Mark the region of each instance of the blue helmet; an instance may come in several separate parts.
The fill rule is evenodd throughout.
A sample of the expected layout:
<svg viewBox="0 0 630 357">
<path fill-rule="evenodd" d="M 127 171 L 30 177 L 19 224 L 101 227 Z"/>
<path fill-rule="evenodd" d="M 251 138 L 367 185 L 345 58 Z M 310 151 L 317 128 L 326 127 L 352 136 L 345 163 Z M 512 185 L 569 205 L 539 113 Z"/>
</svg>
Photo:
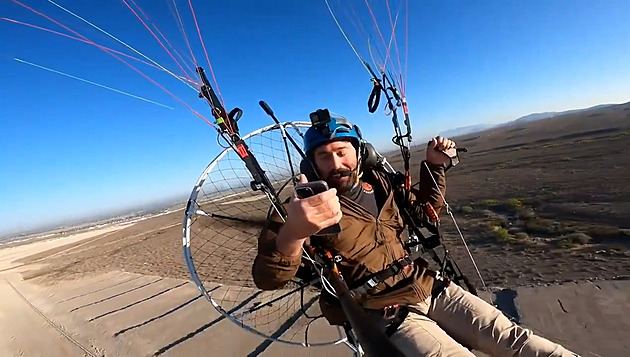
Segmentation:
<svg viewBox="0 0 630 357">
<path fill-rule="evenodd" d="M 307 155 L 310 155 L 314 149 L 321 145 L 334 141 L 341 140 L 349 140 L 359 152 L 361 146 L 362 138 L 359 128 L 356 125 L 352 125 L 347 119 L 340 117 L 331 117 L 327 109 L 311 113 L 311 120 L 313 124 L 306 132 L 304 139 L 304 150 Z"/>
</svg>

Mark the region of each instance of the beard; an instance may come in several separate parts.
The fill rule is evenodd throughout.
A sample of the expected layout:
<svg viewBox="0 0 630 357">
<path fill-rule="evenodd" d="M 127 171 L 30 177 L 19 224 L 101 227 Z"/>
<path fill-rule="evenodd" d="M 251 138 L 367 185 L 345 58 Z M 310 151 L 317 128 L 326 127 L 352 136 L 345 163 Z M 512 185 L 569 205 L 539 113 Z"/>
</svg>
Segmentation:
<svg viewBox="0 0 630 357">
<path fill-rule="evenodd" d="M 344 194 L 350 191 L 358 181 L 358 174 L 357 170 L 338 169 L 330 172 L 326 176 L 325 182 L 326 181 L 330 188 L 336 188 L 339 194 Z"/>
</svg>

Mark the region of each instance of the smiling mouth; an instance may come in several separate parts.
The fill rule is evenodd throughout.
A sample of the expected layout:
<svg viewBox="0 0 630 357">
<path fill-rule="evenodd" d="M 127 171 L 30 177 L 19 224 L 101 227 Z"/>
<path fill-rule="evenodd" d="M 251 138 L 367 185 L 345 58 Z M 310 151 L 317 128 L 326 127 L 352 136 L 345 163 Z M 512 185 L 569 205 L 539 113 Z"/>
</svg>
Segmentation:
<svg viewBox="0 0 630 357">
<path fill-rule="evenodd" d="M 332 175 L 331 174 L 331 178 L 336 180 L 340 180 L 344 178 L 349 177 L 352 175 L 352 171 L 342 171 L 344 172 L 339 172 Z"/>
</svg>

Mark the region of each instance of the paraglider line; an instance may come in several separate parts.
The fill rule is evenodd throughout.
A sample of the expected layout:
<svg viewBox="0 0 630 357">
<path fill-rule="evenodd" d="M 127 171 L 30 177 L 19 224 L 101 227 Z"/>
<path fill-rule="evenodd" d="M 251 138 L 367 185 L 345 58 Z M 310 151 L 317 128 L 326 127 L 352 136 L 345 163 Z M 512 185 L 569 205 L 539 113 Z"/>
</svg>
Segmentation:
<svg viewBox="0 0 630 357">
<path fill-rule="evenodd" d="M 17 58 L 14 58 L 15 61 L 29 65 L 38 68 L 74 79 L 80 81 L 102 88 L 121 94 L 137 99 L 153 104 L 169 109 L 174 110 L 174 108 L 151 100 L 142 97 L 120 90 L 85 79 L 75 76 L 56 70 L 40 65 Z"/>
<path fill-rule="evenodd" d="M 216 129 L 215 125 L 199 113 L 178 97 L 173 94 L 164 87 L 138 69 L 127 62 L 121 58 L 110 52 L 104 49 L 100 49 L 106 53 L 112 56 L 126 65 L 171 96 L 175 99 L 181 103 L 186 107 L 195 115 L 201 119 L 213 128 Z M 50 21 L 67 30 L 74 34 L 83 38 L 91 43 L 95 43 L 86 37 L 64 25 L 58 21 L 16 0 L 11 0 L 15 3 L 23 7 L 36 14 L 45 18 Z M 48 1 L 52 3 L 52 0 Z M 143 55 L 145 58 L 147 57 Z"/>
<path fill-rule="evenodd" d="M 396 26 L 397 28 L 400 12 L 400 6 L 399 8 L 394 21 L 392 24 L 392 16 L 389 4 L 389 1 L 386 0 L 386 4 L 388 13 L 389 21 L 392 28 L 391 35 L 388 47 L 387 56 L 389 57 L 390 53 L 392 40 L 393 40 L 398 65 L 398 69 L 402 76 L 402 69 L 396 36 L 395 37 Z M 399 76 L 395 76 L 393 78 L 395 79 Z M 402 85 L 400 82 L 399 86 L 402 87 Z M 396 71 L 393 72 L 396 74 Z"/>
<path fill-rule="evenodd" d="M 408 70 L 408 10 L 408 0 L 406 0 L 405 3 L 406 8 L 405 11 L 405 61 L 404 74 L 400 74 L 406 78 L 407 78 Z M 401 83 L 403 84 L 401 88 L 401 92 L 403 96 L 406 96 L 406 83 Z"/>
<path fill-rule="evenodd" d="M 324 0 L 330 13 L 333 18 L 334 21 L 344 37 L 357 57 L 363 65 L 366 70 L 371 77 L 372 75 L 370 71 L 366 66 L 366 62 L 363 59 L 359 54 L 354 46 L 343 29 L 334 13 L 331 8 L 329 3 L 328 0 Z"/>
<path fill-rule="evenodd" d="M 190 65 L 190 63 L 194 63 L 192 59 L 190 58 L 185 59 L 168 40 L 162 32 L 158 29 L 156 25 L 152 24 L 157 33 L 158 33 L 171 48 L 173 51 L 181 61 L 186 67 L 186 69 L 191 72 L 186 72 L 189 79 L 193 79 L 191 78 L 194 77 L 189 74 L 195 72 Z M 197 82 L 194 86 L 198 86 Z"/>
<path fill-rule="evenodd" d="M 385 42 L 385 40 L 379 27 L 371 7 L 368 2 L 369 1 L 365 0 L 365 3 L 368 9 L 372 19 L 374 23 L 374 25 L 380 38 L 382 42 L 384 47 L 387 48 L 387 46 Z"/>
<path fill-rule="evenodd" d="M 126 43 L 103 29 L 92 23 L 84 18 L 65 8 L 51 0 L 47 0 L 51 3 L 64 11 L 86 23 L 129 49 L 139 55 L 153 63 L 172 76 L 178 79 L 187 86 L 193 90 L 198 91 L 194 87 L 182 80 L 176 75 L 158 63 Z M 56 21 L 54 22 L 67 29 L 67 27 L 63 25 Z M 76 33 L 75 30 L 71 32 Z M 44 15 L 46 18 L 50 18 Z M 16 0 L 12 0 L 16 2 Z"/>
<path fill-rule="evenodd" d="M 213 68 L 209 59 L 208 53 L 205 46 L 197 19 L 191 0 L 187 1 L 197 30 L 198 36 L 204 52 L 215 86 L 219 98 L 222 106 L 225 110 L 226 106 L 218 85 Z M 226 120 L 225 122 L 228 129 L 230 133 L 235 133 L 231 125 L 230 120 Z"/>
<path fill-rule="evenodd" d="M 186 71 L 179 62 L 166 47 L 149 27 L 146 23 L 130 5 L 125 0 L 121 0 L 136 17 L 149 32 L 160 45 L 166 52 L 169 56 L 171 58 L 184 74 L 184 75 L 188 77 L 188 75 Z M 133 0 L 131 0 L 131 3 L 138 7 Z"/>
<path fill-rule="evenodd" d="M 134 4 L 145 18 L 145 19 L 150 22 L 153 28 L 160 36 L 173 51 L 185 66 L 186 66 L 188 78 L 193 79 L 195 71 L 191 66 L 192 63 L 194 65 L 195 61 L 190 57 L 185 59 L 170 42 L 166 37 L 159 29 L 157 25 L 151 21 L 148 15 L 144 13 L 137 3 L 134 2 Z M 195 86 L 198 86 L 200 84 L 195 83 Z M 191 72 L 193 75 L 190 75 Z"/>
<path fill-rule="evenodd" d="M 33 28 L 44 31 L 67 38 L 94 46 L 100 49 L 105 50 L 130 59 L 137 61 L 141 63 L 159 70 L 163 70 L 155 65 L 138 58 L 110 48 L 98 44 L 84 39 L 66 34 L 50 29 L 42 27 L 32 24 L 23 22 L 18 20 L 7 18 L 0 18 L 2 20 L 13 23 Z M 194 85 L 198 84 L 188 78 L 178 77 L 183 80 L 188 81 Z"/>
<path fill-rule="evenodd" d="M 194 75 L 191 76 L 190 73 L 196 72 L 190 67 L 190 63 L 194 63 L 192 59 L 188 58 L 189 59 L 184 59 L 183 57 L 168 40 L 165 35 L 161 32 L 156 24 L 152 22 L 149 17 L 135 1 L 131 0 L 132 3 L 137 9 L 147 22 L 149 22 L 154 30 L 156 31 L 165 42 L 177 56 L 185 66 L 187 71 L 185 72 L 188 79 L 192 81 L 192 77 L 194 77 Z M 196 87 L 198 84 L 193 82 Z"/>
<path fill-rule="evenodd" d="M 174 14 L 176 15 L 176 19 L 178 24 L 178 27 L 183 38 L 186 43 L 192 57 L 194 65 L 197 66 L 197 61 L 193 51 L 190 44 L 188 37 L 185 32 L 183 23 L 176 3 L 175 0 L 171 0 L 174 8 Z"/>
</svg>

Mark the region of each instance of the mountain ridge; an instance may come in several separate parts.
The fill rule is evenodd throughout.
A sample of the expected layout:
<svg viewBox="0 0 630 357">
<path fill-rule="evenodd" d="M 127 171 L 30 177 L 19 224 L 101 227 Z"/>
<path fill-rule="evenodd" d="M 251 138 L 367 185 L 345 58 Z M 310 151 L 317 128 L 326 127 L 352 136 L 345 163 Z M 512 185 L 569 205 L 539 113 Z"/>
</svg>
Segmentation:
<svg viewBox="0 0 630 357">
<path fill-rule="evenodd" d="M 580 109 L 574 109 L 558 112 L 548 112 L 534 113 L 526 115 L 510 121 L 496 124 L 489 124 L 481 123 L 450 129 L 440 132 L 439 135 L 445 137 L 454 137 L 477 133 L 488 130 L 512 126 L 525 123 L 556 118 L 563 116 L 591 111 L 599 111 L 608 109 L 613 107 L 620 106 L 629 105 L 630 101 L 625 103 L 609 104 L 602 104 Z"/>
</svg>

